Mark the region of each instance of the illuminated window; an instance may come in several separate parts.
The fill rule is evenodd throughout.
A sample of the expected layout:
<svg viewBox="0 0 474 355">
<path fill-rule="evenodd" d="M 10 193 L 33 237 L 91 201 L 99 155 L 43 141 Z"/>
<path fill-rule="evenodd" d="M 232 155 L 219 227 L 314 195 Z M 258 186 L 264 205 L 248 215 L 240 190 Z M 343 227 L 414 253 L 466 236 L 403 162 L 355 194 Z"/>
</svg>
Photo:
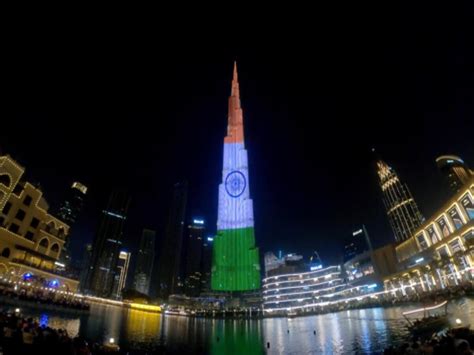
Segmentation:
<svg viewBox="0 0 474 355">
<path fill-rule="evenodd" d="M 444 216 L 437 220 L 437 222 L 442 232 L 443 236 L 444 237 L 445 237 L 449 236 L 450 232 L 447 222 L 445 217 Z"/>
<path fill-rule="evenodd" d="M 19 209 L 14 217 L 20 221 L 23 221 L 26 215 L 26 212 L 24 210 L 20 209 Z"/>
<path fill-rule="evenodd" d="M 24 198 L 23 203 L 24 205 L 29 206 L 30 206 L 32 201 L 32 197 L 28 195 Z"/>
<path fill-rule="evenodd" d="M 453 208 L 448 211 L 450 218 L 451 218 L 456 229 L 460 229 L 463 225 L 463 222 L 459 213 L 459 212 L 455 205 Z"/>
<path fill-rule="evenodd" d="M 461 204 L 465 210 L 470 220 L 474 220 L 474 202 L 471 197 L 469 193 L 465 195 L 464 195 L 462 199 L 461 200 Z"/>
<path fill-rule="evenodd" d="M 421 234 L 420 234 L 416 237 L 418 242 L 421 249 L 422 250 L 426 249 L 430 246 L 429 245 L 423 233 Z"/>
<path fill-rule="evenodd" d="M 472 244 L 473 242 L 474 244 L 474 230 L 472 230 L 468 232 L 462 236 L 466 242 L 468 242 Z"/>
<path fill-rule="evenodd" d="M 433 224 L 429 227 L 428 227 L 426 231 L 432 244 L 436 244 L 437 242 L 441 240 L 441 239 L 437 233 Z"/>
<path fill-rule="evenodd" d="M 444 247 L 438 249 L 437 251 L 439 255 L 441 258 L 445 258 L 450 256 L 448 250 L 446 246 L 442 246 Z"/>
<path fill-rule="evenodd" d="M 462 251 L 462 247 L 458 239 L 455 239 L 449 243 L 449 245 L 453 253 L 460 252 L 458 251 Z"/>
</svg>

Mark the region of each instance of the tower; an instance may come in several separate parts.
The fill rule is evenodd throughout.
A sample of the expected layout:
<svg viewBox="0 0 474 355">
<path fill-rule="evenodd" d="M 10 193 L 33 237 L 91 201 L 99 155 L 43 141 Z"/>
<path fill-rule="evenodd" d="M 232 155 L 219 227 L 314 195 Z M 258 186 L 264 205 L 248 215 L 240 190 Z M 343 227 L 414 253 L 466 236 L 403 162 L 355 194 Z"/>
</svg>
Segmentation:
<svg viewBox="0 0 474 355">
<path fill-rule="evenodd" d="M 122 291 L 126 286 L 126 280 L 127 280 L 129 264 L 130 264 L 131 253 L 124 250 L 122 250 L 119 254 L 118 260 L 114 277 L 113 291 L 112 293 L 115 298 L 121 298 Z"/>
<path fill-rule="evenodd" d="M 383 201 L 390 224 L 397 242 L 401 242 L 412 236 L 413 232 L 421 225 L 424 219 L 419 210 L 417 205 L 406 184 L 403 184 L 394 170 L 383 161 L 379 160 L 377 164 L 380 185 L 383 195 Z"/>
<path fill-rule="evenodd" d="M 459 191 L 470 179 L 474 174 L 467 166 L 461 158 L 457 156 L 451 155 L 443 155 L 436 159 L 437 166 L 446 179 L 452 192 L 455 193 Z"/>
<path fill-rule="evenodd" d="M 74 182 L 69 190 L 68 190 L 66 198 L 61 205 L 57 214 L 60 220 L 66 222 L 71 228 L 77 219 L 79 214 L 82 209 L 84 204 L 84 200 L 87 192 L 87 187 L 79 182 Z M 71 261 L 70 248 L 70 241 L 71 235 L 66 240 L 60 258 L 61 263 L 68 267 Z"/>
<path fill-rule="evenodd" d="M 194 218 L 192 222 L 188 227 L 187 251 L 186 256 L 186 267 L 185 290 L 186 295 L 195 297 L 198 296 L 201 290 L 201 282 L 202 274 L 201 265 L 203 254 L 203 243 L 205 228 L 205 221 L 202 219 Z"/>
<path fill-rule="evenodd" d="M 102 211 L 102 218 L 96 235 L 93 243 L 91 261 L 86 279 L 84 290 L 88 293 L 101 297 L 111 297 L 119 258 L 120 251 L 122 247 L 123 229 L 127 215 L 130 199 L 124 191 L 115 191 L 110 194 L 107 208 Z"/>
<path fill-rule="evenodd" d="M 161 298 L 167 299 L 169 295 L 177 293 L 180 285 L 180 275 L 182 259 L 182 254 L 183 234 L 187 197 L 188 186 L 187 182 L 179 182 L 174 185 L 170 212 L 163 243 L 161 250 L 158 269 L 158 293 Z"/>
<path fill-rule="evenodd" d="M 234 68 L 231 93 L 229 100 L 229 105 L 227 135 L 224 139 L 222 182 L 219 186 L 218 195 L 218 211 L 217 234 L 214 240 L 211 288 L 215 291 L 243 291 L 260 289 L 260 269 L 258 249 L 255 244 L 253 209 L 253 203 L 250 197 L 248 173 L 248 157 L 244 142 L 243 113 L 241 106 L 236 62 Z"/>
<path fill-rule="evenodd" d="M 140 240 L 139 249 L 137 255 L 137 259 L 135 269 L 134 277 L 133 286 L 135 290 L 144 294 L 149 295 L 149 291 L 154 261 L 155 253 L 155 242 L 156 232 L 148 229 L 144 229 Z"/>
</svg>

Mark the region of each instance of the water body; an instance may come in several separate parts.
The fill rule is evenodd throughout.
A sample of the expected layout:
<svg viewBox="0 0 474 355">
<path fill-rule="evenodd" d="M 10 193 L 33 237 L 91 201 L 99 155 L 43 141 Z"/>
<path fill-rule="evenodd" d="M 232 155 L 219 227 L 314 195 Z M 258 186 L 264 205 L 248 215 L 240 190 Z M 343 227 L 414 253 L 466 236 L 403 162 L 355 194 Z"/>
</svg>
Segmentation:
<svg viewBox="0 0 474 355">
<path fill-rule="evenodd" d="M 88 339 L 102 343 L 113 337 L 123 350 L 164 350 L 168 353 L 237 354 L 251 355 L 256 354 L 363 354 L 380 353 L 390 344 L 400 344 L 408 336 L 401 312 L 421 307 L 415 304 L 400 307 L 382 308 L 342 311 L 337 313 L 289 319 L 283 318 L 269 318 L 261 320 L 231 320 L 190 318 L 179 316 L 165 316 L 112 306 L 92 305 L 90 314 L 78 316 L 50 311 L 43 312 L 33 309 L 22 309 L 24 314 L 39 317 L 41 322 L 52 327 L 67 329 L 70 335 L 82 335 Z M 450 302 L 448 309 L 453 325 L 455 319 L 459 318 L 466 324 L 474 324 L 474 299 L 465 298 Z M 269 341 L 271 348 L 266 348 Z"/>
</svg>

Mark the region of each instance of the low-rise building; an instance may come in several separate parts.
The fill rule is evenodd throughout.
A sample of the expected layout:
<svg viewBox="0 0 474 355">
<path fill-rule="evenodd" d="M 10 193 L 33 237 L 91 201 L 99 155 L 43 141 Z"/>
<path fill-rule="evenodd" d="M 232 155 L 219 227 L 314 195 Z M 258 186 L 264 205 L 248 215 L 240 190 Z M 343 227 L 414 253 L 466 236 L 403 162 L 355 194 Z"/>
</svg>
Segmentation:
<svg viewBox="0 0 474 355">
<path fill-rule="evenodd" d="M 416 230 L 412 237 L 396 246 L 396 253 L 399 264 L 399 272 L 384 278 L 385 290 L 392 290 L 394 294 L 405 295 L 411 292 L 421 292 L 444 288 L 448 286 L 455 286 L 474 279 L 473 259 L 474 255 L 474 177 L 471 180 Z"/>
<path fill-rule="evenodd" d="M 72 292 L 77 291 L 78 281 L 67 277 L 61 272 L 65 266 L 59 262 L 60 256 L 69 231 L 69 226 L 49 213 L 49 206 L 39 188 L 23 179 L 25 169 L 9 156 L 0 156 L 0 276 L 2 280 L 14 283 L 25 283 L 34 284 L 38 286 Z"/>
</svg>

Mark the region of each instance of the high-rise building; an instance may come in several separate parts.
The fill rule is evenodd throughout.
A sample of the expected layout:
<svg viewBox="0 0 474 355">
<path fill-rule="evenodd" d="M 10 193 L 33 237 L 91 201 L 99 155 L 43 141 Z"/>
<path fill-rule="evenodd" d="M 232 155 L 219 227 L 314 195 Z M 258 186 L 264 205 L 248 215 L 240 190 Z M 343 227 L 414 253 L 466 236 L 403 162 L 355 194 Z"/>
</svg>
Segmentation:
<svg viewBox="0 0 474 355">
<path fill-rule="evenodd" d="M 89 243 L 85 245 L 85 246 L 81 262 L 80 261 L 81 268 L 79 282 L 79 287 L 82 293 L 83 292 L 84 292 L 89 269 L 92 256 L 92 244 Z"/>
<path fill-rule="evenodd" d="M 413 233 L 422 223 L 424 219 L 419 210 L 417 205 L 406 184 L 403 184 L 400 180 L 394 169 L 389 166 L 380 159 L 377 163 L 380 185 L 383 195 L 383 201 L 390 224 L 397 242 L 401 242 L 411 237 Z"/>
<path fill-rule="evenodd" d="M 144 229 L 140 240 L 139 249 L 137 255 L 134 277 L 133 286 L 135 290 L 144 294 L 149 295 L 149 291 L 153 267 L 155 254 L 155 242 L 156 232 L 152 230 L 148 229 Z"/>
<path fill-rule="evenodd" d="M 203 251 L 203 243 L 205 228 L 205 221 L 200 218 L 194 218 L 192 222 L 188 227 L 187 249 L 186 258 L 186 264 L 185 268 L 186 272 L 185 281 L 185 291 L 186 295 L 195 297 L 199 296 L 201 289 L 202 268 L 201 266 Z"/>
<path fill-rule="evenodd" d="M 259 252 L 255 243 L 253 205 L 249 190 L 248 157 L 244 141 L 243 113 L 240 101 L 239 86 L 236 63 L 234 68 L 231 95 L 229 99 L 229 105 L 227 135 L 224 140 L 222 183 L 219 186 L 217 234 L 214 240 L 212 275 L 212 290 L 217 291 L 245 291 L 256 290 L 260 288 L 260 273 Z"/>
<path fill-rule="evenodd" d="M 365 225 L 361 225 L 363 226 L 353 231 L 350 239 L 348 239 L 344 246 L 343 261 L 345 262 L 351 259 L 357 255 L 362 253 L 366 251 L 372 251 L 372 246 Z"/>
<path fill-rule="evenodd" d="M 79 214 L 82 209 L 84 204 L 84 200 L 87 192 L 87 187 L 79 182 L 74 182 L 71 187 L 68 191 L 66 198 L 61 205 L 57 214 L 59 219 L 65 221 L 71 228 L 77 219 Z M 61 253 L 60 262 L 65 265 L 66 269 L 70 265 L 71 261 L 70 248 L 70 238 L 71 237 L 67 238 L 63 248 L 63 252 Z"/>
<path fill-rule="evenodd" d="M 187 200 L 187 196 L 188 186 L 187 182 L 179 182 L 174 185 L 171 207 L 169 217 L 161 250 L 160 255 L 158 271 L 158 295 L 163 299 L 167 299 L 169 295 L 174 294 L 180 291 L 180 284 L 182 256 L 183 233 Z"/>
<path fill-rule="evenodd" d="M 125 287 L 128 274 L 129 265 L 130 263 L 131 253 L 123 250 L 119 252 L 119 256 L 114 277 L 114 281 L 112 295 L 116 298 L 121 298 L 122 291 Z"/>
<path fill-rule="evenodd" d="M 201 264 L 201 293 L 205 292 L 209 292 L 211 289 L 211 280 L 212 258 L 212 252 L 214 236 L 208 236 L 203 239 L 202 259 Z"/>
<path fill-rule="evenodd" d="M 463 186 L 466 185 L 474 174 L 468 167 L 460 157 L 453 155 L 444 155 L 437 158 L 436 161 L 438 167 L 441 172 L 445 177 L 453 193 L 460 191 Z"/>
<path fill-rule="evenodd" d="M 122 245 L 124 224 L 127 217 L 128 208 L 130 203 L 130 197 L 123 191 L 113 191 L 110 196 L 106 209 L 103 210 L 100 224 L 92 246 L 92 255 L 85 286 L 85 292 L 101 297 L 108 297 L 112 296 L 113 287 L 120 252 Z"/>
<path fill-rule="evenodd" d="M 57 218 L 49 212 L 49 206 L 40 188 L 24 180 L 25 169 L 9 156 L 0 156 L 0 276 L 13 285 L 27 281 L 36 286 L 38 291 L 47 288 L 53 288 L 63 291 L 76 292 L 79 281 L 64 275 L 59 259 L 66 239 L 69 232 L 69 226 L 63 221 Z"/>
</svg>

